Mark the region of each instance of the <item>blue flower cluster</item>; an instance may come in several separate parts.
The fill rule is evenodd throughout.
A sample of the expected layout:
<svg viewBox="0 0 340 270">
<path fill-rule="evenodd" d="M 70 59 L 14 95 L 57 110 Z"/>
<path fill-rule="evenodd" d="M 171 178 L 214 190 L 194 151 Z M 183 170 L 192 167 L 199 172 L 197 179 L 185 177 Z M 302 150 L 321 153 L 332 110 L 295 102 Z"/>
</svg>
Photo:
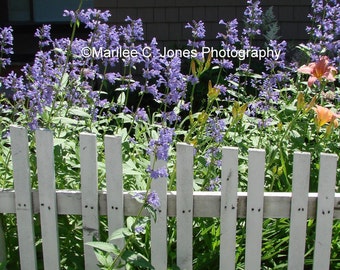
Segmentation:
<svg viewBox="0 0 340 270">
<path fill-rule="evenodd" d="M 53 39 L 50 34 L 51 25 L 44 25 L 36 30 L 34 36 L 38 38 L 40 50 L 36 54 L 33 63 L 25 65 L 21 71 L 22 75 L 11 72 L 5 77 L 1 78 L 2 86 L 7 90 L 12 91 L 17 113 L 26 115 L 28 124 L 33 130 L 42 125 L 45 115 L 59 116 L 60 108 L 82 107 L 95 121 L 99 115 L 103 117 L 103 112 L 123 112 L 131 115 L 135 122 L 146 121 L 152 119 L 145 108 L 133 105 L 129 105 L 127 101 L 106 100 L 102 94 L 106 91 L 111 96 L 117 96 L 116 90 L 124 91 L 127 98 L 129 92 L 134 92 L 141 96 L 152 96 L 153 100 L 161 107 L 160 116 L 162 124 L 165 128 L 160 130 L 160 138 L 172 129 L 166 127 L 172 127 L 190 112 L 192 113 L 193 106 L 189 91 L 201 82 L 198 74 L 195 70 L 206 61 L 201 53 L 194 59 L 176 56 L 172 57 L 162 55 L 155 37 L 148 43 L 144 42 L 143 20 L 127 17 L 124 25 L 116 26 L 107 23 L 111 15 L 109 11 L 102 11 L 95 9 L 74 11 L 65 11 L 63 16 L 68 16 L 75 30 L 81 22 L 89 31 L 87 38 L 81 39 L 76 37 Z M 249 76 L 255 72 L 251 59 L 236 62 L 229 58 L 213 57 L 206 66 L 211 64 L 220 69 L 214 88 L 218 92 L 219 98 L 223 96 L 227 102 L 238 98 L 236 92 L 244 94 L 251 88 L 255 89 L 258 95 L 255 101 L 250 101 L 247 111 L 247 116 L 256 117 L 262 127 L 267 126 L 270 122 L 265 113 L 278 102 L 280 89 L 290 82 L 294 69 L 286 64 L 287 42 L 269 39 L 267 47 L 280 53 L 276 59 L 270 55 L 264 58 L 264 71 L 256 76 Z M 340 7 L 336 0 L 312 0 L 312 12 L 309 16 L 313 23 L 312 27 L 307 27 L 307 32 L 315 36 L 315 42 L 306 44 L 311 50 L 313 60 L 322 52 L 327 52 L 333 62 L 340 64 L 339 51 L 340 20 L 338 11 Z M 225 32 L 216 34 L 221 41 L 221 48 L 225 50 L 260 50 L 253 43 L 261 34 L 262 10 L 259 0 L 247 0 L 247 6 L 244 13 L 243 29 L 238 29 L 241 23 L 235 19 L 228 21 L 220 20 L 219 24 L 225 28 Z M 13 39 L 11 27 L 0 28 L 0 68 L 4 68 L 10 64 L 10 56 L 13 52 Z M 206 45 L 204 40 L 206 32 L 204 21 L 193 21 L 183 26 L 191 31 L 192 36 L 187 45 L 199 51 Z M 98 55 L 86 58 L 81 56 L 84 48 L 137 51 L 137 55 L 121 58 L 116 55 L 105 57 Z M 221 141 L 225 123 L 210 118 L 206 123 L 206 135 L 215 138 L 216 143 Z M 153 140 L 148 148 L 161 159 L 167 159 L 166 151 L 170 142 Z M 192 65 L 189 74 L 183 73 L 183 66 L 191 60 L 198 64 Z M 132 73 L 137 70 L 137 77 Z M 48 127 L 53 128 L 50 122 Z M 145 55 L 146 50 L 149 54 Z"/>
<path fill-rule="evenodd" d="M 6 66 L 11 64 L 10 55 L 13 54 L 13 33 L 12 35 L 13 30 L 11 26 L 10 27 L 6 27 L 0 28 L 0 70 L 1 72 L 1 68 L 5 68 Z"/>
<path fill-rule="evenodd" d="M 311 36 L 312 41 L 307 44 L 311 51 L 312 55 L 311 56 L 313 61 L 317 61 L 319 59 L 320 53 L 327 53 L 332 56 L 334 62 L 340 67 L 340 54 L 339 56 L 340 44 L 339 40 L 340 38 L 340 3 L 336 0 L 311 0 L 311 12 L 308 16 L 312 22 L 312 26 L 307 26 L 306 30 Z"/>
</svg>

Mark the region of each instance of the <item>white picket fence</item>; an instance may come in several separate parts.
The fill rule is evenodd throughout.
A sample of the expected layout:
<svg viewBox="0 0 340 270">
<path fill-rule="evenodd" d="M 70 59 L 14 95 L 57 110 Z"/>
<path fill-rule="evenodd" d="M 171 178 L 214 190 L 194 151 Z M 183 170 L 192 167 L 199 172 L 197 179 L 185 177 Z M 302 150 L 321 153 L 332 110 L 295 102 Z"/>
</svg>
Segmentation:
<svg viewBox="0 0 340 270">
<path fill-rule="evenodd" d="M 192 269 L 193 254 L 192 243 L 194 217 L 219 217 L 221 226 L 220 247 L 220 270 L 235 269 L 236 229 L 237 218 L 246 217 L 246 238 L 245 269 L 261 269 L 261 250 L 263 218 L 290 218 L 290 226 L 288 262 L 288 269 L 293 270 L 303 269 L 306 237 L 306 219 L 317 217 L 313 270 L 329 269 L 333 219 L 340 219 L 340 193 L 335 193 L 335 187 L 337 164 L 337 155 L 321 153 L 318 193 L 308 193 L 310 173 L 310 153 L 294 153 L 293 182 L 292 193 L 277 192 L 273 193 L 264 192 L 264 180 L 265 154 L 264 150 L 250 149 L 248 163 L 248 185 L 247 192 L 238 192 L 238 148 L 223 147 L 221 187 L 221 192 L 193 192 L 193 147 L 182 142 L 176 145 L 177 157 L 177 191 L 167 191 L 167 179 L 159 179 L 152 182 L 152 189 L 158 193 L 161 203 L 156 222 L 152 221 L 151 228 L 151 260 L 156 270 L 167 269 L 167 216 L 177 218 L 177 263 L 180 269 Z M 97 143 L 95 134 L 80 133 L 81 190 L 56 190 L 55 185 L 53 134 L 48 130 L 37 130 L 36 135 L 36 153 L 38 168 L 38 190 L 31 190 L 29 157 L 27 132 L 24 128 L 12 126 L 10 131 L 15 190 L 0 190 L 0 213 L 15 213 L 17 217 L 17 227 L 19 243 L 21 269 L 37 270 L 37 264 L 33 215 L 40 212 L 44 265 L 44 269 L 60 269 L 57 216 L 69 214 L 82 215 L 84 243 L 91 241 L 99 232 L 99 215 L 108 215 L 109 234 L 124 225 L 124 216 L 135 216 L 140 206 L 130 193 L 123 191 L 123 184 L 121 138 L 117 136 L 105 136 L 106 184 L 107 190 L 98 190 L 97 159 Z M 92 247 L 84 245 L 85 269 L 98 269 L 97 262 Z M 0 247 L 0 259 L 5 257 L 5 249 Z M 155 166 L 164 166 L 164 162 L 158 160 Z M 4 236 L 0 229 L 0 238 Z"/>
</svg>

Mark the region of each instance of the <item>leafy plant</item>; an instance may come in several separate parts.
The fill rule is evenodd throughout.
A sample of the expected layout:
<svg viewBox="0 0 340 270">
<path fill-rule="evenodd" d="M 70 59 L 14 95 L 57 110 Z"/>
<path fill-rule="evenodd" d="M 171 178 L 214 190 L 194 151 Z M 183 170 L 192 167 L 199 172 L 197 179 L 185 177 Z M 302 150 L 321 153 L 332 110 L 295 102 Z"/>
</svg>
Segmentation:
<svg viewBox="0 0 340 270">
<path fill-rule="evenodd" d="M 78 134 L 84 130 L 98 135 L 99 188 L 105 189 L 105 162 L 103 137 L 107 134 L 121 135 L 124 181 L 124 189 L 130 191 L 144 191 L 133 195 L 140 204 L 140 213 L 145 209 L 149 211 L 150 217 L 126 217 L 126 226 L 109 237 L 96 242 L 87 243 L 95 248 L 98 263 L 102 269 L 117 269 L 122 266 L 132 269 L 154 269 L 150 263 L 150 220 L 157 218 L 156 211 L 160 204 L 157 193 L 151 189 L 151 181 L 168 181 L 169 189 L 176 190 L 176 162 L 175 143 L 184 142 L 195 146 L 194 167 L 194 189 L 198 191 L 215 191 L 220 189 L 221 166 L 221 147 L 226 145 L 239 147 L 239 191 L 247 189 L 247 152 L 249 148 L 262 148 L 266 150 L 265 191 L 291 191 L 292 167 L 292 155 L 295 150 L 311 152 L 312 161 L 310 191 L 317 190 L 319 158 L 321 152 L 339 153 L 338 111 L 339 107 L 339 59 L 336 38 L 339 33 L 339 15 L 331 11 L 340 8 L 336 1 L 312 2 L 311 27 L 307 28 L 307 32 L 317 31 L 318 35 L 309 42 L 298 46 L 306 61 L 296 64 L 287 59 L 289 44 L 277 37 L 278 27 L 271 8 L 264 15 L 259 1 L 248 0 L 241 30 L 237 20 L 219 21 L 225 30 L 217 35 L 222 44 L 215 51 L 228 52 L 234 57 L 221 56 L 212 51 L 205 53 L 205 24 L 201 21 L 192 21 L 185 26 L 193 35 L 187 46 L 164 56 L 155 38 L 148 42 L 143 40 L 143 25 L 141 19 L 126 18 L 126 24 L 119 26 L 108 25 L 109 11 L 83 10 L 69 11 L 63 14 L 70 17 L 72 33 L 70 38 L 52 39 L 49 25 L 42 25 L 35 34 L 39 41 L 39 49 L 32 64 L 26 64 L 18 74 L 13 71 L 0 78 L 1 87 L 12 95 L 2 95 L 0 105 L 0 188 L 13 188 L 9 126 L 14 123 L 29 128 L 29 141 L 32 187 L 37 187 L 34 130 L 41 127 L 53 130 L 55 139 L 54 153 L 55 157 L 56 185 L 58 189 L 79 189 L 80 160 Z M 194 269 L 206 269 L 215 265 L 218 256 L 220 231 L 218 219 L 196 218 L 194 222 Z M 262 269 L 286 268 L 287 247 L 289 223 L 287 219 L 265 219 L 264 224 Z M 58 216 L 61 251 L 61 266 L 82 270 L 82 226 L 80 216 Z M 8 253 L 7 268 L 18 269 L 18 258 L 15 216 L 6 214 L 3 218 Z M 10 63 L 13 40 L 11 27 L 0 28 L 2 39 L 0 43 L 0 74 Z M 236 253 L 237 269 L 244 269 L 245 243 L 245 220 L 239 218 L 237 226 L 237 242 Z M 169 217 L 169 268 L 177 269 L 175 255 L 171 247 L 175 245 L 176 237 L 175 220 Z M 339 245 L 336 237 L 340 231 L 339 222 L 335 220 L 331 259 L 332 269 L 340 269 L 338 257 Z M 312 264 L 313 237 L 306 241 L 305 265 Z M 77 37 L 77 30 L 82 25 L 89 31 L 86 38 Z M 308 235 L 313 235 L 314 223 L 312 219 L 308 223 Z M 101 218 L 102 236 L 107 233 L 105 218 Z M 155 166 L 158 160 L 167 161 L 167 166 L 159 168 Z M 37 235 L 37 248 L 41 251 L 41 240 Z M 119 239 L 126 243 L 121 247 L 115 243 Z M 38 216 L 34 226 L 39 229 Z M 119 55 L 119 51 L 125 51 L 126 55 Z"/>
</svg>

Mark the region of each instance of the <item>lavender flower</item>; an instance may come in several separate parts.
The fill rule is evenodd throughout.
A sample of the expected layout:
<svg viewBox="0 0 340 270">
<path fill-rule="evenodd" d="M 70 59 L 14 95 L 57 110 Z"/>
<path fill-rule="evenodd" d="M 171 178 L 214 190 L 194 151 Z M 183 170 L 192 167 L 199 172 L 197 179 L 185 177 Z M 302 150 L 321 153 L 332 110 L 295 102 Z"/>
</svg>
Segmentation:
<svg viewBox="0 0 340 270">
<path fill-rule="evenodd" d="M 248 5 L 244 13 L 245 23 L 245 27 L 242 32 L 243 35 L 253 37 L 261 34 L 260 27 L 262 23 L 262 17 L 261 19 L 262 14 L 262 10 L 260 6 L 260 1 L 247 0 Z"/>
<path fill-rule="evenodd" d="M 162 167 L 157 169 L 152 169 L 149 165 L 148 168 L 146 170 L 147 173 L 149 173 L 151 178 L 153 179 L 157 179 L 161 178 L 168 177 L 168 172 L 166 167 Z"/>
<path fill-rule="evenodd" d="M 219 143 L 223 141 L 224 134 L 222 133 L 225 131 L 226 127 L 226 122 L 222 119 L 211 118 L 209 117 L 207 121 L 206 134 L 206 136 L 211 137 L 215 142 Z"/>
<path fill-rule="evenodd" d="M 21 100 L 25 98 L 24 94 L 22 94 L 26 92 L 26 87 L 24 83 L 24 79 L 23 76 L 17 77 L 17 74 L 13 71 L 11 71 L 2 81 L 5 88 L 5 89 L 9 90 L 13 92 L 13 97 L 14 101 Z"/>
<path fill-rule="evenodd" d="M 135 119 L 136 121 L 140 120 L 143 121 L 147 121 L 148 119 L 147 113 L 146 112 L 144 108 L 137 108 L 136 112 L 135 113 Z"/>
<path fill-rule="evenodd" d="M 9 57 L 7 57 L 11 54 L 13 54 L 13 33 L 12 35 L 13 30 L 11 26 L 7 27 L 0 28 L 0 71 L 2 66 L 2 68 L 4 68 L 8 65 L 12 64 L 11 63 L 11 61 Z"/>
<path fill-rule="evenodd" d="M 163 121 L 165 122 L 169 122 L 170 125 L 177 121 L 180 121 L 181 117 L 173 110 L 168 112 L 163 112 L 161 113 Z"/>
<path fill-rule="evenodd" d="M 197 22 L 198 21 L 193 20 L 192 23 L 193 24 L 187 23 L 185 26 L 185 28 L 187 28 L 191 29 L 193 40 L 189 39 L 187 45 L 193 48 L 197 49 L 201 48 L 205 46 L 205 42 L 206 41 L 202 40 L 205 36 L 205 28 L 204 24 L 201 20 Z M 199 59 L 203 59 L 203 55 L 199 52 L 197 58 Z"/>
<path fill-rule="evenodd" d="M 147 196 L 147 200 L 146 200 L 149 205 L 155 210 L 159 209 L 161 205 L 160 200 L 158 195 L 155 191 L 151 191 Z"/>
<path fill-rule="evenodd" d="M 77 18 L 76 13 L 74 11 L 70 10 L 64 10 L 63 16 L 66 17 L 70 17 L 71 22 L 74 23 L 76 22 Z"/>
<path fill-rule="evenodd" d="M 140 234 L 145 232 L 145 225 L 143 224 L 139 225 L 136 225 L 134 229 L 134 230 L 136 234 Z"/>
<path fill-rule="evenodd" d="M 273 57 L 266 57 L 264 62 L 267 72 L 268 70 L 272 71 L 278 68 L 284 69 L 286 67 L 285 62 L 286 50 L 287 42 L 285 41 L 283 41 L 279 43 L 275 40 L 270 40 L 268 45 L 270 48 L 271 49 L 278 52 L 279 51 L 280 52 L 279 57 L 278 59 L 274 59 Z"/>
<path fill-rule="evenodd" d="M 100 22 L 98 21 L 104 21 L 104 22 L 108 21 L 108 20 L 111 15 L 109 11 L 106 11 L 102 12 L 101 10 L 93 9 L 89 9 L 85 10 L 83 9 L 78 12 L 70 11 L 68 10 L 64 10 L 63 16 L 65 17 L 69 17 L 71 18 L 71 22 L 74 23 L 78 20 L 85 25 L 86 28 L 95 29 L 96 25 Z"/>
<path fill-rule="evenodd" d="M 43 25 L 43 26 L 37 29 L 34 35 L 34 36 L 39 38 L 39 47 L 42 48 L 48 46 L 52 43 L 52 40 L 50 34 L 51 29 L 51 25 Z"/>
<path fill-rule="evenodd" d="M 260 99 L 261 97 L 265 99 L 267 103 L 274 102 L 272 103 L 277 103 L 279 98 L 279 92 L 274 89 L 274 85 L 270 79 L 270 77 L 267 77 L 264 81 L 263 79 L 263 83 L 260 89 L 259 95 Z"/>
<path fill-rule="evenodd" d="M 272 119 L 270 118 L 266 118 L 268 119 L 259 119 L 258 122 L 258 128 L 260 129 L 264 129 L 269 126 L 272 121 Z"/>
<path fill-rule="evenodd" d="M 106 72 L 105 77 L 111 84 L 113 84 L 117 81 L 115 80 L 119 80 L 121 77 L 122 76 L 118 73 L 110 72 L 111 73 L 107 73 Z"/>
<path fill-rule="evenodd" d="M 189 28 L 192 29 L 192 36 L 195 40 L 198 39 L 203 39 L 205 36 L 205 28 L 204 24 L 201 20 L 197 22 L 194 20 L 193 19 L 192 24 L 188 23 L 185 26 L 185 28 Z"/>
<path fill-rule="evenodd" d="M 166 96 L 165 94 L 165 98 L 164 102 L 169 105 L 175 105 L 185 96 L 187 88 L 185 77 L 186 76 L 181 73 L 181 59 L 178 57 L 173 57 L 168 63 L 165 72 L 164 78 L 165 82 L 164 83 L 165 87 L 169 89 L 169 91 Z"/>
<path fill-rule="evenodd" d="M 208 191 L 220 191 L 221 189 L 221 179 L 218 177 L 214 177 L 216 178 L 211 179 L 209 183 Z"/>
<path fill-rule="evenodd" d="M 171 144 L 173 140 L 174 133 L 174 129 L 165 127 L 160 130 L 159 134 L 159 138 L 156 140 L 154 139 L 150 140 L 148 151 L 148 154 L 155 153 L 158 160 L 167 160 L 168 158 L 168 152 Z"/>
<path fill-rule="evenodd" d="M 340 49 L 339 37 L 340 33 L 340 16 L 339 12 L 340 8 L 340 3 L 335 0 L 311 0 L 311 7 L 312 13 L 308 15 L 313 25 L 306 27 L 306 31 L 312 38 L 313 42 L 309 42 L 307 45 L 311 50 L 311 57 L 313 61 L 319 60 L 319 55 L 321 51 L 326 51 L 330 58 L 334 58 L 334 62 L 340 66 L 340 57 L 338 53 Z"/>
<path fill-rule="evenodd" d="M 246 50 L 250 49 L 254 50 L 259 48 L 257 47 L 252 46 L 251 42 L 254 37 L 261 34 L 261 30 L 260 29 L 262 22 L 262 10 L 260 6 L 260 1 L 247 0 L 248 5 L 244 13 L 244 21 L 245 25 L 242 31 L 242 35 L 240 40 L 244 50 L 245 48 Z"/>
<path fill-rule="evenodd" d="M 220 20 L 219 24 L 224 25 L 225 25 L 225 33 L 218 33 L 216 37 L 216 38 L 220 38 L 224 40 L 221 43 L 222 47 L 226 50 L 235 50 L 236 48 L 235 44 L 239 42 L 240 41 L 238 37 L 238 31 L 237 26 L 238 28 L 238 23 L 237 19 L 234 19 L 234 20 L 227 22 L 222 21 L 224 20 Z"/>
<path fill-rule="evenodd" d="M 152 80 L 150 79 L 158 78 L 158 81 L 164 81 L 162 75 L 161 77 L 161 73 L 164 69 L 165 63 L 167 63 L 166 59 L 162 59 L 159 48 L 157 47 L 158 45 L 156 38 L 153 38 L 148 47 L 145 43 L 145 48 L 150 48 L 149 50 L 144 52 L 145 59 L 144 57 L 143 77 L 147 80 Z"/>
<path fill-rule="evenodd" d="M 208 148 L 204 155 L 206 162 L 206 166 L 212 165 L 215 166 L 220 167 L 221 165 L 221 150 L 217 147 L 213 147 L 215 146 Z"/>
<path fill-rule="evenodd" d="M 128 23 L 125 27 L 120 27 L 119 31 L 121 36 L 123 37 L 123 41 L 128 44 L 132 44 L 137 41 L 140 41 L 144 40 L 144 32 L 143 28 L 142 21 L 141 19 L 134 20 L 127 16 L 128 17 L 124 20 Z"/>
</svg>

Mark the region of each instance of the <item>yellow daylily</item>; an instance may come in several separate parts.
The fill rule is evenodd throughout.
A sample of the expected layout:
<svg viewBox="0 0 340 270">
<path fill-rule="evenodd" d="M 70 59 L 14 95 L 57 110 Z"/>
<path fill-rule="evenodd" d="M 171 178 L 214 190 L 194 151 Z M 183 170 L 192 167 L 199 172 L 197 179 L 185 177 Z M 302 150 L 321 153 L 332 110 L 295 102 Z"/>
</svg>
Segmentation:
<svg viewBox="0 0 340 270">
<path fill-rule="evenodd" d="M 208 85 L 208 93 L 207 95 L 210 100 L 215 99 L 217 98 L 220 92 L 220 89 L 213 87 L 212 88 L 212 84 L 211 80 L 209 80 Z"/>
<path fill-rule="evenodd" d="M 238 121 L 242 119 L 245 112 L 248 106 L 248 104 L 246 103 L 241 106 L 240 106 L 239 102 L 235 101 L 232 110 L 233 121 L 237 122 Z"/>
</svg>

